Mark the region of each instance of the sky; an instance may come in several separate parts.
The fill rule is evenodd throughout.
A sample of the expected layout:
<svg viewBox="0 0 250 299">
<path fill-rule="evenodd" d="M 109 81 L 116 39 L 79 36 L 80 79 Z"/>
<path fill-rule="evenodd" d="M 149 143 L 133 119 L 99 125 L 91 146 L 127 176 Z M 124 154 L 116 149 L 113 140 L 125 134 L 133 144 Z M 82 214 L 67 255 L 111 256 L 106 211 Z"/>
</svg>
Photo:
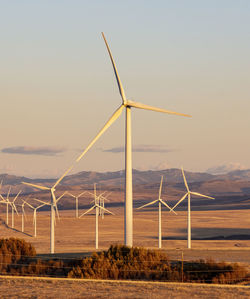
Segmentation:
<svg viewBox="0 0 250 299">
<path fill-rule="evenodd" d="M 132 113 L 133 168 L 141 170 L 180 167 L 193 171 L 223 172 L 228 170 L 250 168 L 249 152 L 250 146 L 249 130 L 250 126 L 250 2 L 246 0 L 174 1 L 126 0 L 86 1 L 82 0 L 0 1 L 0 29 L 1 43 L 0 66 L 1 128 L 0 151 L 0 172 L 31 177 L 58 177 L 70 166 L 121 103 L 120 97 L 110 60 L 101 33 L 105 33 L 113 55 L 128 99 L 154 106 L 192 115 L 192 119 L 136 109 Z M 113 171 L 124 169 L 124 147 L 125 115 L 123 114 L 104 134 L 71 172 L 86 171 Z"/>
</svg>

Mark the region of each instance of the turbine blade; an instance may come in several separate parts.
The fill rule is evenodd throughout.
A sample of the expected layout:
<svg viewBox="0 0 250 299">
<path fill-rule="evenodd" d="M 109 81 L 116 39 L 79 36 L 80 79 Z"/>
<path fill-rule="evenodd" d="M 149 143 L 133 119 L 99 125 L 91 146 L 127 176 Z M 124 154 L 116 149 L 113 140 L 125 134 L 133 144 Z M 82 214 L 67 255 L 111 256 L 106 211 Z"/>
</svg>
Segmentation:
<svg viewBox="0 0 250 299">
<path fill-rule="evenodd" d="M 123 100 L 123 103 L 126 102 L 126 98 L 124 90 L 119 76 L 118 73 L 113 57 L 110 49 L 106 39 L 103 32 L 102 31 L 102 35 L 108 51 L 113 67 L 114 71 L 118 86 L 120 94 Z"/>
<path fill-rule="evenodd" d="M 188 186 L 186 178 L 184 172 L 183 167 L 181 168 L 184 181 L 184 183 L 188 192 L 190 191 Z"/>
<path fill-rule="evenodd" d="M 21 192 L 21 189 L 15 197 L 13 201 L 13 203 L 14 203 L 16 199 L 17 199 L 19 195 L 22 191 Z"/>
<path fill-rule="evenodd" d="M 114 215 L 114 213 L 113 213 L 107 209 L 99 205 L 95 205 L 101 210 L 106 211 L 106 212 L 111 214 Z"/>
<path fill-rule="evenodd" d="M 6 200 L 9 201 L 9 197 L 11 189 L 11 187 L 9 187 L 9 188 Z"/>
<path fill-rule="evenodd" d="M 56 203 L 54 206 L 56 210 L 56 213 L 59 220 L 60 218 L 58 208 Z"/>
<path fill-rule="evenodd" d="M 43 186 L 32 184 L 33 183 L 22 182 L 22 184 L 23 184 L 34 187 L 35 188 L 43 190 L 50 190 L 50 188 Z"/>
<path fill-rule="evenodd" d="M 104 196 L 99 195 L 99 198 L 105 201 L 106 201 L 110 202 L 111 201 Z"/>
<path fill-rule="evenodd" d="M 75 165 L 75 163 L 79 162 L 81 159 L 94 144 L 99 138 L 111 125 L 121 114 L 124 107 L 124 105 L 121 105 L 113 114 L 109 119 L 104 126 L 99 132 L 96 136 L 85 149 L 81 154 L 74 162 L 71 167 L 69 167 L 66 171 L 57 181 L 54 185 L 53 188 L 55 188 Z"/>
<path fill-rule="evenodd" d="M 46 205 L 45 203 L 41 205 L 37 207 L 36 206 L 36 210 L 37 210 Z"/>
<path fill-rule="evenodd" d="M 172 211 L 185 199 L 188 194 L 187 192 L 177 203 L 173 208 L 172 207 L 170 211 Z"/>
<path fill-rule="evenodd" d="M 80 197 L 87 192 L 85 191 L 81 193 L 77 196 L 79 198 Z"/>
<path fill-rule="evenodd" d="M 67 193 L 69 192 L 65 191 L 61 196 L 56 199 L 56 203 Z"/>
<path fill-rule="evenodd" d="M 78 217 L 80 218 L 91 211 L 92 210 L 97 206 L 95 205 L 93 206 L 88 210 Z"/>
<path fill-rule="evenodd" d="M 158 200 L 158 199 L 151 202 L 137 208 L 137 209 L 141 209 L 147 206 L 148 206 L 152 205 L 158 201 Z"/>
<path fill-rule="evenodd" d="M 43 203 L 46 205 L 52 205 L 49 203 L 45 202 L 35 198 L 33 200 Z"/>
<path fill-rule="evenodd" d="M 17 215 L 19 215 L 18 212 L 14 203 L 11 203 L 14 208 L 15 211 Z"/>
<path fill-rule="evenodd" d="M 34 207 L 29 203 L 23 200 L 25 204 L 29 206 L 31 209 L 35 209 L 35 207 Z"/>
<path fill-rule="evenodd" d="M 172 212 L 177 215 L 177 213 L 173 210 L 171 208 L 168 204 L 161 199 L 160 198 L 160 202 L 167 207 L 170 211 L 171 212 Z"/>
<path fill-rule="evenodd" d="M 67 192 L 69 196 L 74 197 L 75 199 L 76 196 L 69 192 Z"/>
<path fill-rule="evenodd" d="M 197 192 L 190 192 L 191 194 L 202 197 L 211 199 L 215 199 L 215 198 L 201 194 Z"/>
<path fill-rule="evenodd" d="M 154 111 L 156 112 L 160 112 L 168 114 L 178 115 L 180 116 L 191 117 L 190 115 L 176 112 L 167 110 L 160 108 L 155 107 L 140 103 L 127 100 L 129 101 L 125 102 L 127 103 L 127 107 L 128 106 L 141 109 Z"/>
<path fill-rule="evenodd" d="M 159 191 L 159 201 L 161 197 L 162 188 L 163 176 L 161 176 L 161 181 Z"/>
<path fill-rule="evenodd" d="M 22 206 L 22 210 L 25 220 L 27 220 L 27 218 L 25 210 L 23 204 Z"/>
</svg>

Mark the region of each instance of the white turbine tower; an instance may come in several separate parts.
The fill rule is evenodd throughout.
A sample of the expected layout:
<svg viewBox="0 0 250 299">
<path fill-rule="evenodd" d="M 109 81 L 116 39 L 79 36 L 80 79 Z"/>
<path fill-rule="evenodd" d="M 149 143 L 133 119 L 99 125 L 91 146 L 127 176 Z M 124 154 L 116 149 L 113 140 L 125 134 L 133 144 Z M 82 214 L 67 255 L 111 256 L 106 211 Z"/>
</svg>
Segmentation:
<svg viewBox="0 0 250 299">
<path fill-rule="evenodd" d="M 95 237 L 95 248 L 98 249 L 98 238 L 99 240 L 98 233 L 98 221 L 99 211 L 102 210 L 103 210 L 110 214 L 115 215 L 112 212 L 103 207 L 99 205 L 100 195 L 98 197 L 96 194 L 96 184 L 94 184 L 94 205 L 88 210 L 78 217 L 80 218 L 85 215 L 92 211 L 94 208 L 96 213 Z"/>
<path fill-rule="evenodd" d="M 168 204 L 164 202 L 161 198 L 162 187 L 163 177 L 162 175 L 161 177 L 161 181 L 159 189 L 159 194 L 158 199 L 155 200 L 142 206 L 136 209 L 141 209 L 148 206 L 152 205 L 158 202 L 158 247 L 161 248 L 162 248 L 162 233 L 161 216 L 161 212 L 162 208 L 161 206 L 162 204 L 168 208 L 168 209 L 176 214 L 176 212 L 172 210 L 171 209 Z"/>
<path fill-rule="evenodd" d="M 26 220 L 26 215 L 24 207 L 25 203 L 25 202 L 22 198 L 23 203 L 21 204 L 19 204 L 15 205 L 21 207 L 22 214 L 21 215 L 22 219 L 21 217 L 22 221 L 21 226 L 21 231 L 24 232 L 24 217 Z"/>
<path fill-rule="evenodd" d="M 187 245 L 188 243 L 188 249 L 191 249 L 191 194 L 194 195 L 205 198 L 214 199 L 213 197 L 208 196 L 201 194 L 197 192 L 190 191 L 189 187 L 188 186 L 186 178 L 184 172 L 183 168 L 182 167 L 182 172 L 183 178 L 187 192 L 184 195 L 171 210 L 171 211 L 175 209 L 187 196 L 188 198 L 188 240 Z"/>
<path fill-rule="evenodd" d="M 74 199 L 75 197 L 75 217 L 78 218 L 79 216 L 79 198 L 87 192 L 85 191 L 77 195 L 73 195 L 72 193 L 68 192 L 67 192 L 69 196 L 73 197 Z"/>
<path fill-rule="evenodd" d="M 22 213 L 22 232 L 24 232 L 24 217 L 26 220 L 26 215 L 24 206 L 25 204 L 24 200 L 22 204 L 21 203 Z"/>
<path fill-rule="evenodd" d="M 48 204 L 44 203 L 36 207 L 35 207 L 26 201 L 23 200 L 24 204 L 25 204 L 31 208 L 32 210 L 33 208 L 33 217 L 34 233 L 34 237 L 38 236 L 37 235 L 37 210 L 46 205 Z"/>
</svg>

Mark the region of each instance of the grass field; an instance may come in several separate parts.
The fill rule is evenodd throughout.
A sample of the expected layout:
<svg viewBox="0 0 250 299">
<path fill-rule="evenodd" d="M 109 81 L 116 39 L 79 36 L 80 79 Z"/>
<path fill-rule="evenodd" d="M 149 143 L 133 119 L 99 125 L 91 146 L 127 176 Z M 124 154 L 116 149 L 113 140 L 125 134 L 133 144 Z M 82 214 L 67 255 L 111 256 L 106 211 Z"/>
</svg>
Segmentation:
<svg viewBox="0 0 250 299">
<path fill-rule="evenodd" d="M 229 299 L 242 298 L 242 299 L 250 297 L 250 288 L 245 286 L 204 285 L 198 284 L 163 283 L 151 282 L 112 281 L 86 280 L 45 279 L 13 278 L 0 277 L 0 282 L 1 298 L 86 298 L 170 298 L 190 298 L 217 299 L 225 298 Z"/>
<path fill-rule="evenodd" d="M 234 211 L 196 211 L 192 212 L 192 248 L 206 250 L 240 250 L 243 252 L 250 249 L 250 210 L 236 210 Z M 94 251 L 95 243 L 95 218 L 94 214 L 85 216 L 80 219 L 75 219 L 73 210 L 60 211 L 60 220 L 56 220 L 55 237 L 55 253 L 62 253 Z M 21 215 L 15 215 L 15 229 L 8 227 L 5 223 L 5 214 L 1 212 L 1 218 L 0 233 L 3 238 L 14 237 L 22 238 L 34 245 L 38 253 L 49 253 L 50 219 L 49 212 L 45 211 L 37 212 L 37 238 L 33 237 L 32 213 L 28 213 L 25 222 L 25 226 L 24 233 L 21 232 Z M 186 237 L 187 217 L 186 212 L 178 212 L 178 215 L 174 215 L 164 210 L 162 218 L 162 233 L 163 239 L 162 248 L 168 250 L 172 250 L 177 248 L 184 249 L 187 247 Z M 134 210 L 134 246 L 142 246 L 150 248 L 157 248 L 158 244 L 157 236 L 158 234 L 158 216 L 156 211 L 151 211 L 147 212 Z M 103 220 L 99 217 L 99 245 L 100 249 L 107 249 L 110 244 L 119 243 L 123 243 L 123 215 L 121 209 L 113 209 L 115 216 L 105 216 Z M 9 215 L 9 227 L 11 224 L 11 215 Z"/>
<path fill-rule="evenodd" d="M 170 259 L 180 260 L 182 251 L 186 260 L 205 258 L 212 258 L 218 261 L 240 262 L 250 268 L 250 223 L 249 210 L 236 210 L 234 211 L 192 211 L 192 234 L 193 238 L 191 251 L 187 249 L 186 232 L 187 218 L 186 212 L 179 212 L 176 216 L 164 211 L 162 224 L 163 238 L 163 249 L 169 255 Z M 66 298 L 79 298 L 83 297 L 90 298 L 107 298 L 111 297 L 116 298 L 181 298 L 185 297 L 204 298 L 250 298 L 250 291 L 249 287 L 240 287 L 188 284 L 164 283 L 108 282 L 50 280 L 42 279 L 34 280 L 7 278 L 1 278 L 0 282 L 1 298 L 53 298 L 57 297 Z M 95 214 L 78 219 L 74 218 L 74 210 L 60 211 L 61 219 L 56 221 L 55 246 L 55 256 L 72 258 L 90 254 L 94 251 L 95 229 Z M 49 212 L 44 211 L 37 214 L 37 238 L 33 237 L 32 213 L 28 213 L 25 223 L 25 233 L 20 232 L 21 228 L 21 216 L 15 216 L 15 230 L 5 225 L 5 213 L 1 214 L 0 234 L 2 238 L 13 237 L 22 238 L 34 245 L 38 254 L 44 257 L 50 256 L 49 251 L 50 221 Z M 156 211 L 134 211 L 134 245 L 157 249 L 157 231 L 158 227 Z M 111 243 L 123 243 L 123 215 L 120 208 L 111 210 L 117 214 L 113 216 L 107 216 L 103 219 L 99 218 L 99 239 L 100 249 L 107 249 Z M 8 223 L 11 224 L 11 216 Z"/>
</svg>

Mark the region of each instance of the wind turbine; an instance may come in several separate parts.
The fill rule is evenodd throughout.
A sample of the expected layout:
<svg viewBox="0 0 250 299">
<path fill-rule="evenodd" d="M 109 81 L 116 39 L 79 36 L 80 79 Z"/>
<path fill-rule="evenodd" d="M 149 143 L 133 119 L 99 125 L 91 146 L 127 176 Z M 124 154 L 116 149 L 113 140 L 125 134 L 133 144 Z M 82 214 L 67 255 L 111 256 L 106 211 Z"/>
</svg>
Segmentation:
<svg viewBox="0 0 250 299">
<path fill-rule="evenodd" d="M 37 235 L 37 220 L 36 216 L 37 214 L 37 210 L 46 205 L 46 203 L 44 203 L 36 207 L 35 207 L 26 201 L 23 200 L 24 204 L 28 205 L 32 210 L 33 208 L 33 217 L 34 233 L 34 237 L 38 236 Z"/>
<path fill-rule="evenodd" d="M 20 190 L 11 203 L 12 213 L 12 228 L 14 228 L 14 212 L 16 212 L 18 216 L 18 213 L 18 212 L 15 205 L 15 201 L 16 201 L 18 197 L 21 192 L 21 190 Z"/>
<path fill-rule="evenodd" d="M 93 194 L 89 192 L 86 193 L 90 193 L 89 194 L 94 196 L 94 200 L 90 203 L 95 202 L 99 205 L 104 208 L 105 204 L 104 202 L 105 200 L 110 201 L 103 195 L 107 192 L 105 191 L 103 192 L 97 196 L 96 187 L 96 183 L 94 183 L 94 192 Z M 99 209 L 99 216 L 102 216 L 102 219 L 104 219 L 104 213 L 105 213 L 104 209 Z M 112 193 L 110 191 L 110 193 L 108 195 Z"/>
<path fill-rule="evenodd" d="M 61 196 L 60 195 L 59 199 L 56 199 L 55 193 L 56 187 L 64 177 L 67 174 L 64 174 L 60 179 L 56 181 L 56 182 L 52 187 L 48 187 L 34 184 L 25 182 L 21 182 L 24 184 L 29 186 L 34 187 L 41 190 L 49 190 L 50 192 L 51 198 L 50 203 L 41 202 L 51 206 L 51 210 L 50 217 L 50 253 L 53 254 L 54 252 L 54 242 L 55 244 L 54 237 L 54 233 L 55 227 L 54 229 L 55 223 L 55 209 L 59 218 L 57 203 L 58 201 L 66 192 Z"/>
<path fill-rule="evenodd" d="M 189 117 L 189 115 L 158 108 L 143 104 L 139 103 L 133 102 L 127 99 L 118 74 L 117 69 L 110 50 L 103 32 L 102 35 L 106 45 L 112 63 L 116 78 L 120 94 L 122 98 L 122 103 L 116 111 L 112 115 L 108 120 L 103 127 L 74 162 L 56 182 L 52 187 L 46 187 L 29 183 L 23 183 L 41 190 L 46 190 L 50 191 L 51 195 L 51 227 L 50 250 L 51 253 L 54 253 L 54 208 L 56 200 L 55 193 L 56 187 L 63 179 L 73 168 L 75 164 L 79 162 L 82 158 L 100 137 L 111 125 L 115 120 L 119 118 L 124 108 L 126 109 L 126 133 L 125 170 L 126 168 L 125 183 L 126 186 L 125 191 L 125 215 L 124 220 L 125 226 L 124 233 L 124 241 L 126 246 L 132 246 L 133 236 L 133 215 L 132 184 L 132 161 L 131 126 L 131 107 L 136 108 L 153 111 L 176 115 Z"/>
<path fill-rule="evenodd" d="M 107 198 L 111 193 L 111 192 L 109 193 L 105 196 L 101 195 L 99 199 L 99 203 L 102 208 L 104 208 L 105 208 L 105 201 L 109 201 L 107 202 L 111 201 Z M 104 216 L 105 212 L 103 209 L 101 210 L 100 211 L 100 217 L 101 215 L 103 220 L 104 218 Z"/>
<path fill-rule="evenodd" d="M 159 190 L 159 194 L 158 199 L 155 200 L 142 206 L 136 209 L 141 209 L 148 206 L 152 205 L 158 202 L 158 236 L 158 244 L 159 250 L 162 246 L 162 236 L 161 219 L 161 211 L 162 207 L 161 206 L 162 204 L 166 206 L 169 210 L 173 212 L 177 215 L 177 213 L 170 208 L 169 205 L 162 200 L 161 197 L 162 188 L 163 176 L 161 176 L 161 180 Z"/>
<path fill-rule="evenodd" d="M 24 206 L 25 204 L 24 200 L 22 204 L 21 203 L 22 213 L 22 232 L 24 232 L 24 216 L 26 220 L 26 215 Z"/>
<path fill-rule="evenodd" d="M 131 131 L 131 108 L 135 108 L 176 115 L 190 117 L 190 115 L 175 112 L 159 108 L 154 107 L 147 105 L 131 101 L 126 98 L 125 94 L 114 60 L 110 49 L 106 39 L 103 32 L 102 35 L 107 48 L 111 61 L 122 100 L 122 103 L 118 109 L 114 113 L 94 139 L 88 148 L 90 148 L 93 144 L 106 130 L 121 114 L 125 107 L 126 113 L 126 121 L 125 126 L 126 130 L 125 139 L 125 148 L 126 146 L 125 155 L 125 193 L 124 226 L 124 241 L 125 245 L 129 246 L 133 246 L 133 209 L 132 186 L 132 154 Z"/>
<path fill-rule="evenodd" d="M 6 224 L 8 225 L 9 220 L 8 213 L 9 209 L 8 208 L 10 204 L 11 206 L 11 204 L 9 200 L 9 196 L 11 188 L 10 186 L 7 194 L 7 196 L 5 199 L 0 193 L 0 196 L 2 199 L 1 203 L 5 203 L 6 205 Z"/>
<path fill-rule="evenodd" d="M 94 184 L 94 194 L 95 198 L 94 201 L 94 205 L 88 210 L 78 217 L 80 218 L 85 215 L 92 211 L 94 209 L 95 209 L 96 215 L 95 235 L 95 248 L 98 249 L 98 221 L 99 211 L 102 210 L 103 210 L 110 214 L 115 215 L 112 212 L 103 207 L 99 205 L 99 196 L 96 195 L 96 184 Z"/>
<path fill-rule="evenodd" d="M 76 205 L 75 210 L 75 216 L 76 218 L 80 217 L 77 215 L 79 215 L 78 210 L 78 205 L 79 197 L 80 197 L 87 192 L 85 191 L 77 195 L 73 195 L 72 193 L 68 192 L 67 192 L 69 196 L 73 197 L 74 199 L 75 197 L 75 207 Z"/>
<path fill-rule="evenodd" d="M 18 216 L 18 212 L 15 205 L 15 201 L 16 201 L 18 197 L 21 192 L 21 189 L 14 198 L 13 201 L 11 201 L 9 200 L 9 196 L 11 188 L 10 186 L 7 196 L 5 200 L 1 194 L 1 198 L 5 201 L 6 201 L 7 206 L 6 207 L 6 223 L 8 226 L 8 205 L 12 206 L 11 207 L 12 217 L 12 223 L 11 228 L 14 228 L 14 212 L 16 212 Z"/>
<path fill-rule="evenodd" d="M 181 168 L 184 182 L 187 191 L 184 195 L 171 210 L 171 211 L 175 209 L 187 196 L 188 198 L 188 249 L 191 249 L 191 194 L 194 195 L 199 196 L 204 198 L 215 199 L 215 198 L 205 195 L 201 194 L 197 192 L 190 191 L 184 172 L 183 167 Z"/>
</svg>

